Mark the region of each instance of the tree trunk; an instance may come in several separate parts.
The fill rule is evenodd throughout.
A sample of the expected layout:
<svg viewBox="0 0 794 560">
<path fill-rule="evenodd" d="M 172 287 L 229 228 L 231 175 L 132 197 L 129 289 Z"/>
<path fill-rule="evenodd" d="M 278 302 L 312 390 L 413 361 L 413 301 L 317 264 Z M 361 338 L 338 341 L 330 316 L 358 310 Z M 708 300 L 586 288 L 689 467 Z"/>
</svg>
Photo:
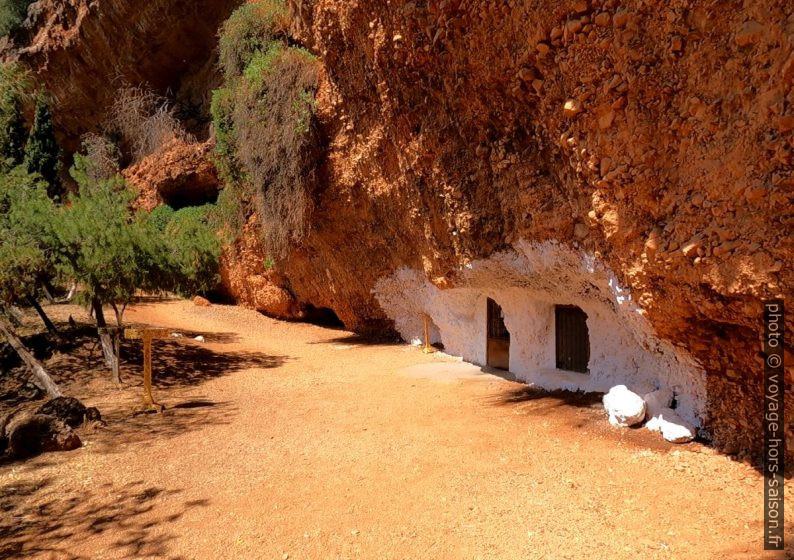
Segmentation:
<svg viewBox="0 0 794 560">
<path fill-rule="evenodd" d="M 113 336 L 116 360 L 115 362 L 115 366 L 113 370 L 113 381 L 120 386 L 122 382 L 120 376 L 120 343 L 123 331 L 122 325 L 123 315 L 127 305 L 126 303 L 120 306 L 112 302 L 112 307 L 116 317 L 117 327 L 113 330 L 114 336 Z"/>
<path fill-rule="evenodd" d="M 22 341 L 14 334 L 9 326 L 4 321 L 0 320 L 0 331 L 30 370 L 34 384 L 44 390 L 52 398 L 59 397 L 63 395 L 59 388 L 48 374 L 42 365 L 30 352 L 24 345 Z"/>
<path fill-rule="evenodd" d="M 70 286 L 69 290 L 64 300 L 64 302 L 70 302 L 73 298 L 76 292 L 77 286 L 76 282 L 72 282 Z"/>
<path fill-rule="evenodd" d="M 30 305 L 34 308 L 42 320 L 49 332 L 59 337 L 60 335 L 55 325 L 54 325 L 36 299 L 32 296 L 28 296 L 28 301 Z"/>
<path fill-rule="evenodd" d="M 111 369 L 112 375 L 112 380 L 117 384 L 121 384 L 119 370 L 118 344 L 114 342 L 114 338 L 108 329 L 101 303 L 97 297 L 92 300 L 92 305 L 96 319 L 98 329 L 98 333 L 106 365 Z"/>
<path fill-rule="evenodd" d="M 106 327 L 106 323 L 103 310 L 102 305 L 99 299 L 95 297 L 92 300 L 91 305 L 93 309 L 97 324 L 99 328 Z"/>
<path fill-rule="evenodd" d="M 52 293 L 51 287 L 47 282 L 43 282 L 42 284 L 41 282 L 41 287 L 46 299 L 50 304 L 54 304 L 55 303 L 55 299 L 53 298 Z"/>
<path fill-rule="evenodd" d="M 115 356 L 115 360 L 112 375 L 112 379 L 116 385 L 120 386 L 122 383 L 120 376 L 120 349 L 121 331 L 117 330 L 113 336 L 114 344 Z"/>
<path fill-rule="evenodd" d="M 22 322 L 18 316 L 18 312 L 14 308 L 13 306 L 6 307 L 0 304 L 0 313 L 4 314 L 13 327 L 22 327 Z"/>
<path fill-rule="evenodd" d="M 113 380 L 117 382 L 118 372 L 118 360 L 114 350 L 114 344 L 112 336 L 106 327 L 98 327 L 98 333 L 100 340 L 106 365 L 111 369 Z"/>
<path fill-rule="evenodd" d="M 24 325 L 25 320 L 25 316 L 21 309 L 14 305 L 10 305 L 8 309 L 10 318 L 14 321 L 20 326 Z"/>
</svg>

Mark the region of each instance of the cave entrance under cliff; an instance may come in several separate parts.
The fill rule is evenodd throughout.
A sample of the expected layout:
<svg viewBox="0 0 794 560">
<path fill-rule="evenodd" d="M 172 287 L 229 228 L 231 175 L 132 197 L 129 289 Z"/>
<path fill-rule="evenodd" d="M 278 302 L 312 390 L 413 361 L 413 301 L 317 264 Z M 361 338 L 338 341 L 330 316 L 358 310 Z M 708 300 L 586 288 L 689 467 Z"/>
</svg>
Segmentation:
<svg viewBox="0 0 794 560">
<path fill-rule="evenodd" d="M 218 184 L 210 181 L 203 181 L 193 178 L 193 180 L 185 180 L 175 181 L 160 189 L 160 194 L 166 204 L 176 210 L 188 207 L 200 206 L 216 203 L 219 195 L 219 191 Z"/>
<path fill-rule="evenodd" d="M 304 310 L 304 321 L 308 323 L 334 329 L 344 329 L 345 325 L 332 309 L 325 307 L 317 307 L 311 304 L 307 304 Z"/>
<path fill-rule="evenodd" d="M 487 298 L 487 335 L 486 362 L 488 366 L 499 369 L 508 370 L 509 365 L 510 333 L 506 327 L 504 321 L 504 314 L 502 309 L 492 298 Z"/>
</svg>

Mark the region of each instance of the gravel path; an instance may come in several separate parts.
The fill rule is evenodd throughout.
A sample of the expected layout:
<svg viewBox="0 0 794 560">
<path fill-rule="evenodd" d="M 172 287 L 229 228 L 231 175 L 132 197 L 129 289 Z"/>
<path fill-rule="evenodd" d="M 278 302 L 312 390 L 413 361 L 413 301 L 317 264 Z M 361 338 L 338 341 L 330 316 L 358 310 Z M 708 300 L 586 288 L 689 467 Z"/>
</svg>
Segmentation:
<svg viewBox="0 0 794 560">
<path fill-rule="evenodd" d="M 84 435 L 84 448 L 0 467 L 0 558 L 399 559 L 511 559 L 762 558 L 762 480 L 754 469 L 696 444 L 674 447 L 643 431 L 610 429 L 596 398 L 567 395 L 543 395 L 442 355 L 427 356 L 410 346 L 368 344 L 347 332 L 271 320 L 251 311 L 225 306 L 198 307 L 188 302 L 143 303 L 128 311 L 128 321 L 167 327 L 190 335 L 155 345 L 156 397 L 170 408 L 162 415 L 130 415 L 140 393 L 138 375 L 128 375 L 129 388 L 82 397 L 101 408 L 108 420 L 108 428 Z M 202 332 L 205 343 L 191 339 Z"/>
</svg>

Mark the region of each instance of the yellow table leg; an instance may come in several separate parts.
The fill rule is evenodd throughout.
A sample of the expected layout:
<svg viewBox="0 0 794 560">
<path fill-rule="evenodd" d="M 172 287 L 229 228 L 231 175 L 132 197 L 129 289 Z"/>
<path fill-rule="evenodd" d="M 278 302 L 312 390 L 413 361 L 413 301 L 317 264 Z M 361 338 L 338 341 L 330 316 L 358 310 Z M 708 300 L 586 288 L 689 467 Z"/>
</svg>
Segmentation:
<svg viewBox="0 0 794 560">
<path fill-rule="evenodd" d="M 436 349 L 430 345 L 429 338 L 429 316 L 423 312 L 422 316 L 423 322 L 424 340 L 424 344 L 422 352 L 427 354 L 436 352 Z"/>
<path fill-rule="evenodd" d="M 152 337 L 144 334 L 143 341 L 144 365 L 144 383 L 143 410 L 146 411 L 154 410 L 158 412 L 163 412 L 164 406 L 155 402 L 152 393 Z"/>
</svg>

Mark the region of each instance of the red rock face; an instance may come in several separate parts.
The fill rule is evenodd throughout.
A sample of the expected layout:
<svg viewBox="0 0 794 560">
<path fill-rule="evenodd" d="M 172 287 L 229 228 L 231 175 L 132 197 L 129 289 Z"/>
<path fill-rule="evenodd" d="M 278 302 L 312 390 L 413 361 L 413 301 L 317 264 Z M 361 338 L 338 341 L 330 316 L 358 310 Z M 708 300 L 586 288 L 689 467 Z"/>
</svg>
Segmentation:
<svg viewBox="0 0 794 560">
<path fill-rule="evenodd" d="M 166 203 L 175 208 L 199 205 L 216 200 L 219 187 L 219 181 L 215 167 L 211 161 L 211 153 L 214 147 L 213 142 L 195 143 L 188 143 L 178 140 L 173 140 L 156 153 L 148 156 L 141 161 L 125 169 L 122 174 L 129 184 L 137 188 L 140 193 L 137 202 L 139 206 L 150 211 L 162 203 Z"/>
<path fill-rule="evenodd" d="M 334 310 L 350 329 L 372 332 L 391 329 L 391 322 L 371 294 L 376 282 L 403 266 L 421 270 L 437 287 L 455 287 L 461 265 L 506 249 L 519 240 L 556 240 L 603 260 L 642 307 L 659 336 L 689 351 L 706 370 L 709 400 L 707 427 L 717 446 L 726 450 L 758 450 L 761 444 L 762 362 L 761 357 L 762 299 L 791 296 L 794 111 L 794 22 L 790 2 L 779 0 L 711 6 L 689 0 L 664 3 L 600 1 L 446 2 L 292 0 L 294 36 L 320 57 L 325 70 L 317 107 L 327 143 L 309 236 L 271 273 L 262 266 L 264 255 L 250 230 L 226 256 L 224 278 L 233 295 L 258 308 L 283 310 L 299 301 Z M 217 26 L 236 2 L 87 2 L 75 0 L 62 9 L 53 9 L 26 55 L 58 100 L 56 118 L 68 140 L 93 126 L 99 108 L 107 105 L 118 68 L 131 83 L 147 81 L 161 88 L 190 84 L 191 97 L 204 98 L 214 82 L 207 65 Z M 794 437 L 789 427 L 789 450 L 794 449 Z"/>
<path fill-rule="evenodd" d="M 252 215 L 244 226 L 241 235 L 234 243 L 224 248 L 221 260 L 221 283 L 226 294 L 242 305 L 259 311 L 273 317 L 285 319 L 303 318 L 304 312 L 303 308 L 288 289 L 288 282 L 281 274 L 274 270 L 261 241 L 260 230 L 256 215 Z"/>
<path fill-rule="evenodd" d="M 43 0 L 34 9 L 35 34 L 30 43 L 21 53 L 22 60 L 31 66 L 44 83 L 56 102 L 55 121 L 59 128 L 60 141 L 67 149 L 76 150 L 82 133 L 95 130 L 113 99 L 114 92 L 125 85 L 148 84 L 160 93 L 170 92 L 189 104 L 204 105 L 208 103 L 209 86 L 214 77 L 212 57 L 218 27 L 242 0 L 138 0 L 119 2 L 104 0 Z"/>
<path fill-rule="evenodd" d="M 717 445 L 729 450 L 760 448 L 763 362 L 759 356 L 763 298 L 791 296 L 792 228 L 792 124 L 794 120 L 794 26 L 789 2 L 773 1 L 717 9 L 684 0 L 669 3 L 565 2 L 350 2 L 320 0 L 302 10 L 294 31 L 324 61 L 327 79 L 320 94 L 320 113 L 330 141 L 322 191 L 308 240 L 282 265 L 298 298 L 334 309 L 350 328 L 381 328 L 388 322 L 371 296 L 372 283 L 402 265 L 422 270 L 439 286 L 453 285 L 460 264 L 508 248 L 516 239 L 556 239 L 601 257 L 641 305 L 660 336 L 691 351 L 708 375 L 709 430 Z"/>
</svg>

